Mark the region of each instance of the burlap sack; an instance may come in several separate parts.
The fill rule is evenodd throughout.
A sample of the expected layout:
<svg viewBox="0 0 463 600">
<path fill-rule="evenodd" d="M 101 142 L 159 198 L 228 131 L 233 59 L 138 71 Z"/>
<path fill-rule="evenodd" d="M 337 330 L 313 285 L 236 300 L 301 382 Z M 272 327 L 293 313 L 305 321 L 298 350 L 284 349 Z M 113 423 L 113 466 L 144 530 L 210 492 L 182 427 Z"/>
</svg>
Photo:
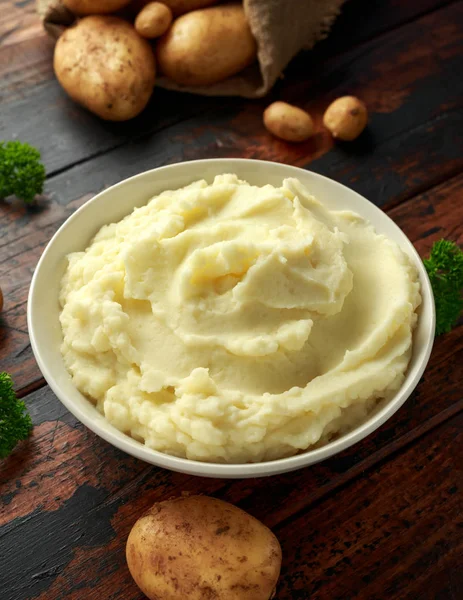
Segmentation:
<svg viewBox="0 0 463 600">
<path fill-rule="evenodd" d="M 258 65 L 253 65 L 238 75 L 212 86 L 190 88 L 178 85 L 163 77 L 158 77 L 156 82 L 158 86 L 181 91 L 186 91 L 206 95 L 234 95 L 252 98 L 262 97 L 270 90 L 289 62 L 301 49 L 309 49 L 319 40 L 326 37 L 333 22 L 337 15 L 344 0 L 243 0 L 245 10 L 250 27 L 258 45 Z M 47 31 L 52 37 L 57 38 L 65 27 L 72 24 L 76 18 L 63 5 L 60 0 L 37 0 L 39 14 Z"/>
</svg>

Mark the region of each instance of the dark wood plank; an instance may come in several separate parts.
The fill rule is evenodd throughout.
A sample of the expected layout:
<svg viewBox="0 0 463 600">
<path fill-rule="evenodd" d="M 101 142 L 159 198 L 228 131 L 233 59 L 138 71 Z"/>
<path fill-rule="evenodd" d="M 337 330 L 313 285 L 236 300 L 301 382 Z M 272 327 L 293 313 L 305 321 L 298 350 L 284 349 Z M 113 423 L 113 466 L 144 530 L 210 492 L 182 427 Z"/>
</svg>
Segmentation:
<svg viewBox="0 0 463 600">
<path fill-rule="evenodd" d="M 128 124 L 103 123 L 70 101 L 54 80 L 51 67 L 51 44 L 42 36 L 28 38 L 24 41 L 14 42 L 16 33 L 6 37 L 5 50 L 0 55 L 0 95 L 3 106 L 0 122 L 0 137 L 25 139 L 41 149 L 48 171 L 52 173 L 125 143 L 148 132 L 153 133 L 170 123 L 183 120 L 204 110 L 221 115 L 223 101 L 188 95 L 177 95 L 157 90 L 147 110 L 138 118 Z M 357 51 L 349 54 L 339 61 L 331 57 L 387 29 L 394 28 L 416 16 L 446 4 L 430 0 L 401 3 L 396 0 L 370 3 L 366 16 L 364 3 L 356 0 L 347 4 L 336 26 L 336 31 L 313 52 L 304 54 L 288 71 L 284 90 L 291 89 L 292 84 L 303 78 L 307 83 L 304 94 L 296 99 L 310 98 L 312 103 L 318 96 L 313 92 L 319 84 L 320 73 L 331 73 L 337 64 L 337 86 L 351 73 L 350 63 L 356 61 Z M 261 134 L 261 113 L 265 103 L 257 103 L 257 114 L 253 121 L 254 137 Z M 238 99 L 231 105 L 234 112 L 245 112 L 250 102 Z M 376 51 L 389 44 L 387 35 L 371 43 Z M 377 60 L 377 55 L 375 61 L 365 65 L 357 72 L 367 78 Z M 387 60 L 388 52 L 385 48 L 381 60 L 384 70 L 388 69 Z M 358 87 L 358 81 L 354 78 L 345 83 L 353 89 Z M 397 103 L 404 95 L 403 89 L 393 101 Z M 364 44 L 364 53 L 370 53 L 370 44 Z M 437 90 L 446 90 L 437 82 L 433 82 Z M 326 107 L 326 98 L 321 97 L 321 101 Z M 426 18 L 434 19 L 434 12 Z M 42 85 L 36 86 L 42 76 Z M 309 147 L 309 156 L 314 150 Z M 385 108 L 383 101 L 380 112 Z M 428 41 L 429 57 L 431 49 Z"/>
<path fill-rule="evenodd" d="M 0 0 L 0 103 L 3 109 L 4 104 L 17 100 L 23 97 L 25 90 L 32 90 L 36 85 L 53 78 L 52 62 L 53 44 L 42 27 L 36 11 L 35 0 L 26 0 L 19 2 L 12 0 Z"/>
<path fill-rule="evenodd" d="M 48 174 L 59 172 L 69 166 L 99 155 L 110 149 L 125 145 L 148 132 L 152 135 L 172 125 L 217 107 L 217 99 L 175 93 L 157 88 L 150 102 L 149 108 L 141 115 L 130 121 L 121 123 L 112 123 L 103 121 L 72 102 L 54 79 L 50 84 L 34 87 L 32 93 L 25 98 L 20 98 L 3 106 L 0 116 L 0 139 L 18 139 L 27 141 L 40 149 Z"/>
<path fill-rule="evenodd" d="M 0 102 L 3 109 L 7 110 L 7 103 L 17 103 L 18 109 L 22 104 L 28 90 L 35 90 L 38 85 L 42 84 L 44 79 L 50 82 L 54 77 L 52 67 L 54 42 L 45 34 L 41 25 L 34 16 L 31 25 L 24 23 L 12 25 L 12 33 L 3 32 L 3 40 L 0 44 Z M 32 118 L 40 119 L 41 106 L 35 103 L 30 106 L 29 112 Z M 2 137 L 10 137 L 5 129 L 5 122 L 1 122 L 1 129 Z M 18 126 L 21 122 L 19 112 L 16 112 Z M 0 41 L 2 35 L 0 29 Z"/>
<path fill-rule="evenodd" d="M 329 55 L 342 52 L 351 46 L 379 36 L 380 34 L 391 30 L 406 23 L 416 20 L 421 16 L 432 12 L 453 2 L 453 0 L 410 0 L 406 2 L 402 0 L 371 0 L 367 3 L 360 0 L 347 0 L 341 8 L 341 14 L 334 24 L 329 38 L 319 43 L 315 51 L 323 55 Z"/>
<path fill-rule="evenodd" d="M 452 412 L 435 399 L 439 388 L 443 398 L 461 398 L 454 410 L 463 408 L 457 375 L 452 392 L 446 383 L 447 373 L 456 373 L 456 365 L 446 364 L 438 376 L 430 372 L 431 390 L 424 381 L 418 396 L 378 432 L 353 448 L 326 462 L 294 473 L 270 478 L 227 482 L 186 476 L 147 466 L 110 447 L 85 429 L 63 410 L 46 388 L 35 394 L 32 408 L 36 429 L 33 438 L 8 460 L 2 473 L 3 487 L 2 502 L 6 509 L 0 516 L 0 584 L 8 600 L 37 597 L 49 600 L 62 597 L 110 598 L 141 599 L 132 582 L 125 566 L 124 545 L 131 524 L 154 502 L 185 491 L 211 494 L 240 505 L 273 528 L 282 543 L 285 556 L 279 599 L 308 598 L 303 593 L 328 589 L 327 595 L 311 596 L 320 598 L 363 597 L 354 595 L 368 585 L 373 597 L 374 586 L 385 585 L 391 598 L 404 598 L 399 592 L 408 580 L 406 575 L 394 569 L 394 559 L 386 559 L 391 554 L 402 560 L 419 562 L 425 554 L 435 573 L 456 571 L 456 538 L 454 485 L 459 451 L 455 434 L 459 432 L 461 445 L 462 418 L 436 429 L 439 419 L 446 421 Z M 420 439 L 426 432 L 425 443 L 418 442 L 405 452 L 406 459 L 392 457 L 414 440 Z M 437 530 L 445 514 L 448 526 L 433 537 L 430 528 Z M 356 573 L 355 586 L 347 592 L 343 586 L 350 585 L 352 564 Z M 441 560 L 433 559 L 431 545 L 438 542 Z M 425 575 L 420 571 L 419 584 L 424 589 Z M 410 550 L 417 538 L 421 542 L 416 549 Z M 387 568 L 378 570 L 381 557 Z M 442 546 L 444 533 L 449 544 Z M 437 418 L 425 420 L 436 411 Z M 429 546 L 422 542 L 428 536 Z"/>
<path fill-rule="evenodd" d="M 463 555 L 462 516 L 463 509 L 461 463 L 459 458 L 463 453 L 463 414 L 427 435 L 422 440 L 388 462 L 365 473 L 338 497 L 334 496 L 287 524 L 276 528 L 276 533 L 281 540 L 284 559 L 278 599 L 297 600 L 388 598 L 406 600 L 455 599 L 460 596 L 463 583 L 461 560 Z"/>
</svg>

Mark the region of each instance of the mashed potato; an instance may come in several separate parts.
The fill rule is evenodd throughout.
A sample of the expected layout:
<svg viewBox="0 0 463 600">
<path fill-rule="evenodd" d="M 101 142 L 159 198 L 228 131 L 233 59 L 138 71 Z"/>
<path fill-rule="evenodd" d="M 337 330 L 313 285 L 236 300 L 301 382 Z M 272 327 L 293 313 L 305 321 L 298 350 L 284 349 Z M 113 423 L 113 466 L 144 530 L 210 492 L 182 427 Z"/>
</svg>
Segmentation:
<svg viewBox="0 0 463 600">
<path fill-rule="evenodd" d="M 196 460 L 237 463 L 268 460 L 292 455 L 353 427 L 370 413 L 378 399 L 386 398 L 400 387 L 410 358 L 415 311 L 421 300 L 416 270 L 396 244 L 377 233 L 365 220 L 351 212 L 329 212 L 297 179 L 286 179 L 280 188 L 251 186 L 232 175 L 221 175 L 210 185 L 205 181 L 159 195 L 121 221 L 102 228 L 85 251 L 69 255 L 60 297 L 63 335 L 62 354 L 76 387 L 93 400 L 110 423 L 156 450 Z"/>
</svg>

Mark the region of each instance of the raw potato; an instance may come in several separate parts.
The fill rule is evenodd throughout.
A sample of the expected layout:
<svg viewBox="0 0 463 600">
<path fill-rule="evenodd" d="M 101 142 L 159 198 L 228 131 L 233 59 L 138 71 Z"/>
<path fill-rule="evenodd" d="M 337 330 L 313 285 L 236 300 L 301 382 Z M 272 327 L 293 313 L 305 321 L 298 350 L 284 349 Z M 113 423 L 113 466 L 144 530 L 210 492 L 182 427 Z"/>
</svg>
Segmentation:
<svg viewBox="0 0 463 600">
<path fill-rule="evenodd" d="M 247 22 L 242 5 L 235 3 L 190 12 L 176 19 L 169 30 L 159 41 L 157 47 L 157 58 L 161 71 L 169 78 L 178 84 L 190 86 L 207 86 L 223 80 L 237 73 L 256 60 L 257 47 Z"/>
<path fill-rule="evenodd" d="M 218 0 L 165 0 L 165 4 L 169 6 L 175 16 L 176 16 L 199 9 L 207 7 L 218 3 Z"/>
<path fill-rule="evenodd" d="M 3 307 L 3 301 L 4 303 L 3 297 L 3 293 L 0 287 L 0 312 L 2 311 Z"/>
<path fill-rule="evenodd" d="M 133 118 L 144 109 L 152 93 L 155 81 L 155 59 L 149 43 L 138 35 L 132 25 L 121 19 L 111 16 L 90 16 L 82 19 L 74 26 L 67 29 L 60 37 L 55 47 L 54 62 L 55 73 L 61 85 L 73 99 L 104 119 L 115 121 L 123 121 Z"/>
<path fill-rule="evenodd" d="M 142 9 L 136 18 L 135 23 L 135 30 L 142 36 L 149 39 L 158 37 L 164 34 L 172 23 L 173 16 L 170 8 L 161 2 L 151 2 Z"/>
<path fill-rule="evenodd" d="M 345 141 L 351 141 L 355 139 L 360 135 L 367 125 L 368 117 L 367 109 L 364 103 L 354 96 L 345 96 L 337 99 L 331 103 L 325 112 L 323 119 L 323 123 L 335 138 Z"/>
<path fill-rule="evenodd" d="M 270 530 L 255 518 L 231 504 L 207 496 L 191 496 L 157 503 L 134 524 L 127 541 L 126 554 L 129 569 L 136 583 L 150 600 L 203 600 L 207 599 L 226 600 L 268 600 L 273 596 L 281 565 L 281 550 L 278 540 Z"/>
<path fill-rule="evenodd" d="M 114 12 L 124 7 L 129 4 L 130 0 L 62 0 L 64 5 L 75 14 L 80 16 L 96 14 L 104 14 Z"/>
<path fill-rule="evenodd" d="M 277 101 L 268 106 L 264 113 L 263 118 L 265 127 L 275 136 L 287 141 L 294 142 L 301 142 L 306 140 L 312 136 L 314 132 L 314 125 L 311 116 L 305 111 L 297 107 L 281 101 Z"/>
</svg>

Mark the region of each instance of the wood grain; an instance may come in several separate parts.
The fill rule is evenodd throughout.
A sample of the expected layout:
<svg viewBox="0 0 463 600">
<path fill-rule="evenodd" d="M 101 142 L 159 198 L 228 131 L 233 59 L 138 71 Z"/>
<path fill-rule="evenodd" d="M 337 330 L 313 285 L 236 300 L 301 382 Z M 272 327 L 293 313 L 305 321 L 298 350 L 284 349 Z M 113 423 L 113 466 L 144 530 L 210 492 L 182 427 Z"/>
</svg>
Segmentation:
<svg viewBox="0 0 463 600">
<path fill-rule="evenodd" d="M 57 403 L 45 389 L 35 394 L 42 404 L 33 413 L 38 425 L 30 445 L 8 461 L 3 474 L 11 489 L 2 499 L 5 511 L 0 535 L 1 587 L 12 595 L 6 598 L 59 598 L 67 592 L 66 597 L 75 598 L 84 593 L 86 598 L 139 598 L 125 567 L 124 544 L 132 523 L 154 502 L 185 491 L 211 494 L 237 504 L 257 516 L 274 529 L 282 543 L 285 557 L 281 589 L 278 598 L 287 599 L 308 598 L 302 593 L 315 592 L 329 585 L 329 592 L 316 598 L 342 598 L 346 584 L 354 586 L 346 597 L 358 598 L 354 591 L 381 584 L 384 576 L 395 593 L 391 597 L 402 597 L 398 592 L 407 582 L 406 576 L 393 570 L 394 562 L 387 561 L 384 574 L 377 563 L 380 556 L 419 561 L 422 554 L 428 554 L 427 563 L 442 569 L 455 564 L 456 545 L 462 541 L 455 533 L 455 512 L 462 498 L 451 493 L 453 505 L 443 492 L 462 480 L 457 471 L 462 420 L 450 421 L 452 433 L 450 441 L 441 432 L 449 426 L 435 428 L 438 421 L 429 418 L 433 412 L 446 423 L 452 412 L 436 400 L 436 391 L 441 388 L 442 398 L 460 398 L 453 410 L 463 407 L 457 381 L 453 392 L 431 373 L 432 390 L 424 383 L 418 396 L 376 434 L 333 459 L 295 473 L 265 479 L 226 481 L 185 476 L 148 466 L 121 453 L 87 431 L 68 414 L 56 414 Z M 447 516 L 448 546 L 440 546 L 440 560 L 432 554 L 433 545 L 443 534 L 429 539 L 428 547 L 423 541 L 424 533 L 420 534 L 420 547 L 411 552 L 416 540 L 415 526 L 397 527 L 402 518 L 417 526 L 426 508 L 428 523 L 434 509 Z M 406 447 L 413 448 L 405 467 L 394 458 Z M 429 454 L 422 448 L 420 437 L 434 448 Z M 447 450 L 445 461 L 436 449 L 436 444 Z M 354 562 L 359 576 L 352 580 L 351 566 Z M 443 489 L 439 483 L 442 473 L 447 473 Z M 417 499 L 415 512 L 406 508 Z M 345 490 L 353 481 L 354 491 Z M 393 544 L 386 552 L 382 544 Z M 400 536 L 400 543 L 388 538 Z M 451 364 L 443 372 L 452 372 Z"/>
<path fill-rule="evenodd" d="M 360 0 L 348 0 L 342 5 L 340 17 L 336 20 L 329 37 L 317 45 L 314 51 L 323 55 L 340 53 L 353 46 L 374 38 L 378 37 L 382 34 L 421 17 L 451 3 L 455 0 L 409 0 L 405 2 L 401 0 L 371 0 L 367 3 Z"/>
<path fill-rule="evenodd" d="M 23 98 L 26 90 L 30 90 L 45 80 L 49 80 L 53 77 L 52 62 L 53 44 L 44 31 L 36 12 L 36 4 L 34 0 L 26 0 L 15 2 L 11 0 L 0 0 L 0 101 L 2 108 L 7 101 L 16 101 Z"/>
<path fill-rule="evenodd" d="M 460 568 L 463 546 L 461 531 L 463 479 L 459 457 L 463 452 L 463 415 L 459 415 L 389 461 L 366 472 L 342 492 L 341 500 L 334 495 L 287 524 L 276 528 L 275 532 L 282 542 L 284 560 L 278 600 L 301 600 L 387 598 L 399 598 L 405 600 L 448 598 L 457 598 L 463 582 L 463 575 Z"/>
<path fill-rule="evenodd" d="M 330 38 L 294 61 L 269 97 L 261 101 L 202 98 L 157 90 L 148 110 L 136 120 L 125 124 L 103 123 L 70 102 L 54 81 L 51 66 L 52 46 L 37 20 L 33 0 L 0 0 L 0 138 L 18 137 L 41 147 L 49 174 L 46 195 L 32 208 L 15 201 L 0 202 L 0 284 L 5 294 L 5 309 L 0 315 L 0 370 L 10 370 L 35 422 L 33 435 L 0 464 L 0 600 L 65 599 L 144 600 L 128 574 L 124 554 L 125 540 L 132 524 L 152 503 L 186 491 L 212 494 L 241 506 L 273 528 L 282 543 L 284 560 L 277 600 L 384 600 L 455 600 L 461 596 L 462 517 L 462 397 L 463 325 L 436 340 L 430 362 L 419 386 L 402 408 L 374 434 L 332 459 L 300 471 L 266 479 L 228 481 L 185 476 L 153 467 L 119 452 L 81 425 L 44 384 L 31 353 L 25 315 L 28 286 L 39 256 L 58 226 L 82 203 L 104 187 L 142 170 L 186 159 L 227 156 L 263 158 L 306 167 L 346 183 L 385 209 L 424 257 L 435 240 L 445 237 L 463 244 L 463 147 L 460 133 L 463 97 L 461 23 L 462 3 L 433 0 L 380 0 L 347 2 Z M 330 100 L 342 93 L 356 93 L 368 103 L 372 119 L 366 134 L 353 144 L 335 145 L 320 126 L 322 112 Z M 273 99 L 283 99 L 311 110 L 317 124 L 317 136 L 306 144 L 290 145 L 272 138 L 262 127 L 262 109 Z"/>
</svg>

